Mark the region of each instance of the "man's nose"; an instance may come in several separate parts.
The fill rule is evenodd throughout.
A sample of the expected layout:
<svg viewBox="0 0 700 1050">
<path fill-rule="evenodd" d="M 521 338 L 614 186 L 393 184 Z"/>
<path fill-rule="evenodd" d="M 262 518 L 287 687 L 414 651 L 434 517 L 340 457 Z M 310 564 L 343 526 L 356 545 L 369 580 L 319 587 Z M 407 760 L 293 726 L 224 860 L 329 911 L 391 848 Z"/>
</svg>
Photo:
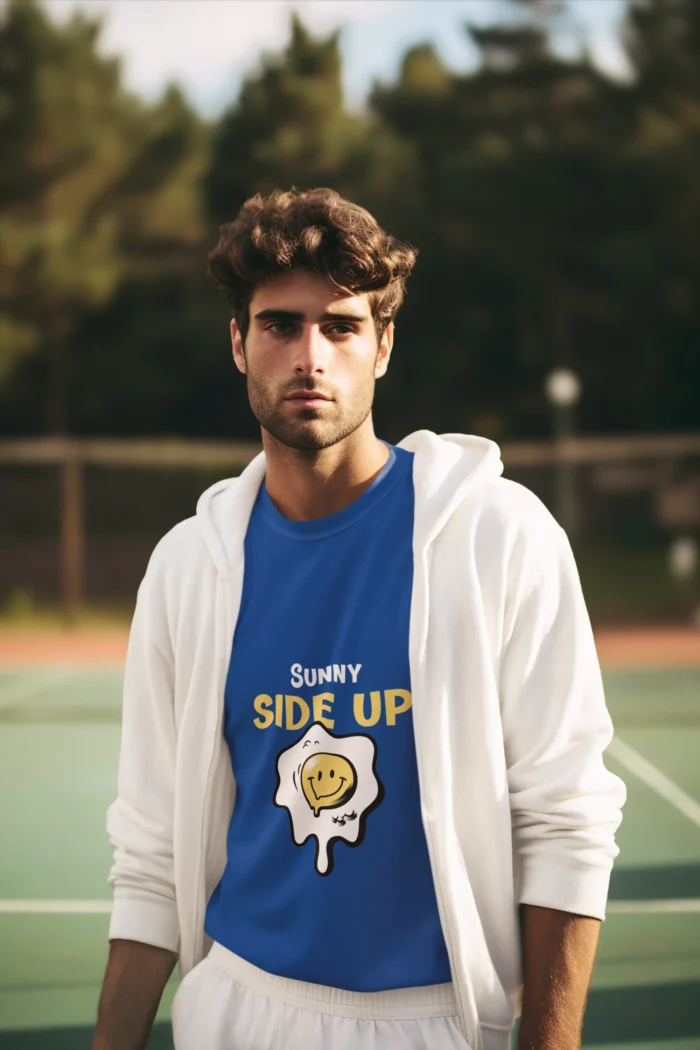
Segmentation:
<svg viewBox="0 0 700 1050">
<path fill-rule="evenodd" d="M 328 342 L 317 325 L 303 325 L 299 338 L 295 341 L 294 370 L 297 375 L 304 375 L 323 374 L 327 368 L 329 349 Z"/>
</svg>

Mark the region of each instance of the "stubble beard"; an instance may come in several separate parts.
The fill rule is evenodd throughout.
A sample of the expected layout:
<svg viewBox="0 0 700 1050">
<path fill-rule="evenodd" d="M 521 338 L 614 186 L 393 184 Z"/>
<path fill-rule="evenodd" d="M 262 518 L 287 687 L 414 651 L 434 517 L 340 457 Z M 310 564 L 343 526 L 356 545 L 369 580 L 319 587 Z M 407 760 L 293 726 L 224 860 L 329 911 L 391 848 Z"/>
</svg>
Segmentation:
<svg viewBox="0 0 700 1050">
<path fill-rule="evenodd" d="M 251 409 L 261 427 L 280 443 L 291 449 L 314 451 L 330 447 L 349 437 L 364 423 L 371 411 L 374 398 L 375 380 L 373 374 L 356 390 L 351 401 L 344 405 L 338 401 L 332 402 L 333 409 L 294 409 L 279 395 L 270 390 L 259 377 L 249 372 L 247 376 L 247 389 Z"/>
</svg>

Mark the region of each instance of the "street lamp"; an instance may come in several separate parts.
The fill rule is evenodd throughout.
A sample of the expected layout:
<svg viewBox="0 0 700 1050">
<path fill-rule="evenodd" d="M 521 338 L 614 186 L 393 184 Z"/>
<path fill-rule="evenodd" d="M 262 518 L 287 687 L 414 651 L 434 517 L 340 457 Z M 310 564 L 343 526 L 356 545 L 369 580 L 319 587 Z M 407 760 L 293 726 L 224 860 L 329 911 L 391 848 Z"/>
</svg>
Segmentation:
<svg viewBox="0 0 700 1050">
<path fill-rule="evenodd" d="M 569 369 L 560 368 L 552 371 L 545 379 L 545 392 L 553 408 L 553 434 L 558 453 L 556 472 L 556 517 L 572 542 L 575 538 L 577 522 L 574 464 L 566 460 L 562 453 L 562 442 L 573 436 L 574 430 L 574 419 L 573 408 L 580 398 L 581 386 L 578 376 Z"/>
<path fill-rule="evenodd" d="M 698 566 L 698 543 L 690 536 L 679 536 L 671 543 L 668 553 L 668 565 L 670 573 L 674 579 L 681 606 L 685 612 L 688 604 L 693 605 L 695 588 L 694 579 Z M 691 617 L 695 625 L 700 627 L 700 605 L 695 605 L 691 611 Z"/>
</svg>

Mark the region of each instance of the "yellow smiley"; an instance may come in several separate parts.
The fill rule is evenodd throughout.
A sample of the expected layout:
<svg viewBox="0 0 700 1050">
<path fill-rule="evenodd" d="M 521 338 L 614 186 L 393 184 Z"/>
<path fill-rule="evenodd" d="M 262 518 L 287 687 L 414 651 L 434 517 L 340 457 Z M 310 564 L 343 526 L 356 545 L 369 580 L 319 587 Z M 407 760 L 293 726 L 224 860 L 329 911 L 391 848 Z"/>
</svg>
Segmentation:
<svg viewBox="0 0 700 1050">
<path fill-rule="evenodd" d="M 322 808 L 333 808 L 343 805 L 354 793 L 356 785 L 356 771 L 348 760 L 340 755 L 327 753 L 319 753 L 310 756 L 303 764 L 301 774 L 302 788 L 305 797 L 317 818 Z"/>
</svg>

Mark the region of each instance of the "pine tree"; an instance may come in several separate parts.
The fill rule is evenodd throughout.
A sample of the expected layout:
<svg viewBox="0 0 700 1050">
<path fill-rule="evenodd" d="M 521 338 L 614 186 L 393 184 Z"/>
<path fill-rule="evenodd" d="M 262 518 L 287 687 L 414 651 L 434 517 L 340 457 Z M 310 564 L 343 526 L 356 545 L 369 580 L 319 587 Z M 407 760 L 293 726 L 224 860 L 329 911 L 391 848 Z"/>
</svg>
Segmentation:
<svg viewBox="0 0 700 1050">
<path fill-rule="evenodd" d="M 97 51 L 100 22 L 77 14 L 65 27 L 52 24 L 36 0 L 10 0 L 0 32 L 0 134 L 5 152 L 0 185 L 0 371 L 7 386 L 21 359 L 32 352 L 38 397 L 44 401 L 44 424 L 51 432 L 65 432 L 70 426 L 69 389 L 72 383 L 71 346 L 82 317 L 91 310 L 107 305 L 129 275 L 182 265 L 182 253 L 201 236 L 196 185 L 204 158 L 200 126 L 177 90 L 170 90 L 159 106 L 149 107 L 123 90 L 118 60 L 104 58 Z"/>
<path fill-rule="evenodd" d="M 215 134 L 211 169 L 205 186 L 209 215 L 218 224 L 232 219 L 244 201 L 255 192 L 267 193 L 276 188 L 329 186 L 369 206 L 390 195 L 405 156 L 392 134 L 379 135 L 370 121 L 345 109 L 343 96 L 338 32 L 324 39 L 314 38 L 297 15 L 292 17 L 290 42 L 282 54 L 265 56 L 260 70 L 245 81 L 239 98 L 224 115 Z"/>
</svg>

